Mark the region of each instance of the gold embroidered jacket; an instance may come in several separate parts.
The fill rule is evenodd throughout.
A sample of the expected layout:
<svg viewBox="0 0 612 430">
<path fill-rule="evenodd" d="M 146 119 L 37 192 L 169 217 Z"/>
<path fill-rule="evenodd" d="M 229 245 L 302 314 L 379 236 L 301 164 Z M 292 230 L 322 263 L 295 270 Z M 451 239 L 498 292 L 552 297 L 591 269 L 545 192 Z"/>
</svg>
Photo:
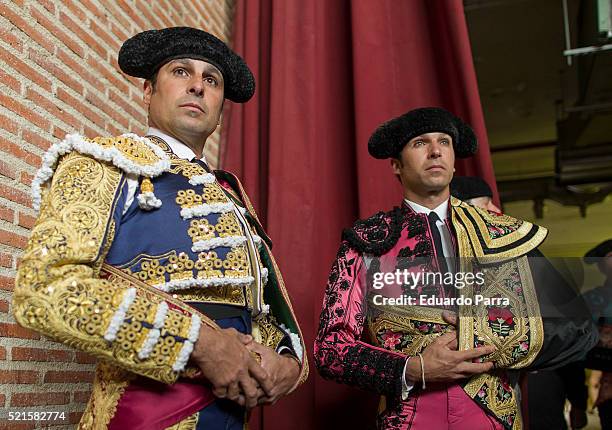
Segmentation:
<svg viewBox="0 0 612 430">
<path fill-rule="evenodd" d="M 175 157 L 164 144 L 130 134 L 114 138 L 87 139 L 71 134 L 62 142 L 50 148 L 33 182 L 33 200 L 40 213 L 19 267 L 13 301 L 15 318 L 21 325 L 38 331 L 53 339 L 94 355 L 102 361 L 94 390 L 118 393 L 132 373 L 170 384 L 193 371 L 186 365 L 202 324 L 218 328 L 214 321 L 188 303 L 209 303 L 243 307 L 252 313 L 253 334 L 260 343 L 278 349 L 282 341 L 301 363 L 300 384 L 307 378 L 308 368 L 301 334 L 279 271 L 270 251 L 270 243 L 237 179 L 223 171 L 221 181 L 198 165 Z M 130 206 L 125 208 L 128 180 L 139 181 L 140 191 Z M 172 238 L 172 243 L 164 243 L 165 234 Z"/>
</svg>

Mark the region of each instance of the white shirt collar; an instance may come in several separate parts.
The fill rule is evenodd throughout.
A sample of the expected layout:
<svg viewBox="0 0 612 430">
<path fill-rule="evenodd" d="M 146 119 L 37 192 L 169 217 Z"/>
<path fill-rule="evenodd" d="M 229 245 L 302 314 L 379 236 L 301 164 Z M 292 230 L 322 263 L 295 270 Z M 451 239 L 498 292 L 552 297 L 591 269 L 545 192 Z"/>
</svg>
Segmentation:
<svg viewBox="0 0 612 430">
<path fill-rule="evenodd" d="M 175 138 L 164 133 L 158 129 L 153 127 L 149 127 L 146 134 L 158 137 L 165 141 L 175 155 L 182 159 L 186 159 L 191 161 L 197 158 L 194 152 L 186 145 Z M 203 153 L 200 160 L 207 164 L 208 164 Z"/>
<path fill-rule="evenodd" d="M 448 200 L 446 200 L 438 206 L 432 210 L 424 206 L 418 204 L 407 199 L 404 199 L 407 204 L 417 213 L 429 214 L 430 212 L 434 211 L 443 222 L 448 216 Z"/>
</svg>

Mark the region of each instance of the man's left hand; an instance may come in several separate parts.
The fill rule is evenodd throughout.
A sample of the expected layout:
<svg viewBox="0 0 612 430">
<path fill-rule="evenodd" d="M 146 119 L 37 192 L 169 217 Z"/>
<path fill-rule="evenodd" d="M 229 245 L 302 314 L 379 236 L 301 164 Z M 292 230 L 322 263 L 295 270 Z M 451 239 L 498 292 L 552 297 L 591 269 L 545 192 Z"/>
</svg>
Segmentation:
<svg viewBox="0 0 612 430">
<path fill-rule="evenodd" d="M 260 364 L 268 374 L 269 380 L 272 384 L 273 388 L 268 394 L 260 397 L 258 401 L 259 404 L 274 404 L 279 398 L 288 393 L 295 383 L 299 375 L 299 365 L 297 361 L 289 356 L 281 355 L 272 349 L 255 342 L 251 342 L 245 345 L 247 349 L 259 355 L 262 358 Z"/>
</svg>

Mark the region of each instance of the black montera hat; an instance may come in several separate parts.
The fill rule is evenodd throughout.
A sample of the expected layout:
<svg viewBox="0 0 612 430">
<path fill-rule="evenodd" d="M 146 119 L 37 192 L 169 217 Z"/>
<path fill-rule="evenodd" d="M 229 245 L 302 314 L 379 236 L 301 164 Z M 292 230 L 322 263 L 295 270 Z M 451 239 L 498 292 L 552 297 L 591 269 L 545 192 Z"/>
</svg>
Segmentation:
<svg viewBox="0 0 612 430">
<path fill-rule="evenodd" d="M 454 150 L 456 158 L 466 158 L 474 154 L 477 149 L 477 139 L 471 127 L 454 115 L 445 109 L 433 107 L 426 107 L 413 110 L 386 122 L 377 128 L 370 138 L 368 144 L 368 152 L 375 158 L 381 159 L 397 157 L 409 140 L 424 133 L 442 132 L 452 136 Z"/>
<path fill-rule="evenodd" d="M 485 180 L 479 177 L 465 176 L 455 176 L 450 183 L 450 192 L 452 196 L 464 201 L 474 198 L 483 197 L 492 197 L 493 195 L 491 188 Z"/>
<path fill-rule="evenodd" d="M 599 244 L 593 248 L 588 251 L 585 255 L 584 260 L 586 264 L 592 264 L 596 262 L 600 259 L 606 256 L 607 254 L 612 252 L 612 240 L 609 239 Z"/>
<path fill-rule="evenodd" d="M 159 30 L 150 30 L 139 33 L 124 42 L 118 54 L 118 63 L 122 71 L 131 76 L 147 79 L 151 78 L 161 66 L 171 60 L 179 58 L 189 58 L 203 60 L 215 65 L 222 73 L 224 80 L 224 94 L 225 98 L 235 102 L 242 103 L 247 101 L 253 96 L 255 89 L 255 80 L 249 68 L 241 57 L 234 52 L 223 42 L 214 36 L 202 30 L 188 27 L 172 27 Z"/>
</svg>

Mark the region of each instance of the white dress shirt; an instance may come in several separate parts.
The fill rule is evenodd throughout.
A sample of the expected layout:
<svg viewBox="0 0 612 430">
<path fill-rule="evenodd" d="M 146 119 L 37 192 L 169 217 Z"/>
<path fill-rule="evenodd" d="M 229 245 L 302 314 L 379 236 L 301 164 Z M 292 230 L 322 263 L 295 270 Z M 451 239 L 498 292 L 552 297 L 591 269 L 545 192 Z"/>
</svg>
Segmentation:
<svg viewBox="0 0 612 430">
<path fill-rule="evenodd" d="M 404 201 L 417 213 L 421 213 L 427 215 L 432 211 L 436 213 L 439 219 L 436 224 L 441 236 L 442 248 L 443 248 L 444 258 L 448 258 L 454 256 L 451 234 L 445 222 L 448 217 L 448 199 L 434 209 L 430 209 L 407 199 Z M 405 375 L 409 357 L 406 362 L 402 376 L 402 400 L 407 400 L 409 393 L 414 387 L 414 383 L 407 381 Z M 452 270 L 451 264 L 447 264 L 449 270 Z"/>
</svg>

